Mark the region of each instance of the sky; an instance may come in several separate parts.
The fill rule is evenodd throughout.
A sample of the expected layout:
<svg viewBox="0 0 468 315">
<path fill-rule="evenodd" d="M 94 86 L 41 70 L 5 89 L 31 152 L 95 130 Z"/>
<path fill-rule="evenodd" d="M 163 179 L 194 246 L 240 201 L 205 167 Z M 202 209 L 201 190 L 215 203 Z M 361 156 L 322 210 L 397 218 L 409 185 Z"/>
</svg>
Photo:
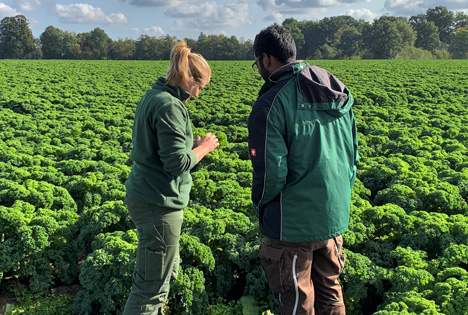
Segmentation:
<svg viewBox="0 0 468 315">
<path fill-rule="evenodd" d="M 0 19 L 21 14 L 28 19 L 34 37 L 39 37 L 46 28 L 51 25 L 62 30 L 76 33 L 89 32 L 97 27 L 102 28 L 113 41 L 122 38 L 138 39 L 142 34 L 158 37 L 168 35 L 175 36 L 179 39 L 188 38 L 197 39 L 201 32 L 207 35 L 218 35 L 235 36 L 240 40 L 252 40 L 260 30 L 276 22 L 280 24 L 287 18 L 293 18 L 299 21 L 306 20 L 320 20 L 326 17 L 345 15 L 371 22 L 382 15 L 401 16 L 409 17 L 413 15 L 426 13 L 427 9 L 442 5 L 451 11 L 462 11 L 468 14 L 468 0 L 207 0 L 54 0 L 0 0 Z"/>
</svg>

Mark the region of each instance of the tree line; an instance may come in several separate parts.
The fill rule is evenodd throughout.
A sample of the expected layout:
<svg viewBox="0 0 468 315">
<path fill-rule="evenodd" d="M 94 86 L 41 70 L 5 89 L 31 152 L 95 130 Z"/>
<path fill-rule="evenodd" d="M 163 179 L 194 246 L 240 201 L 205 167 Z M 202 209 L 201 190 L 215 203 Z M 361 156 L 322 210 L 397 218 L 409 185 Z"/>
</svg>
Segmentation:
<svg viewBox="0 0 468 315">
<path fill-rule="evenodd" d="M 285 19 L 282 24 L 292 33 L 298 47 L 298 59 L 427 59 L 434 58 L 445 59 L 452 58 L 463 59 L 468 58 L 468 15 L 462 12 L 453 12 L 442 6 L 438 6 L 427 10 L 425 14 L 418 14 L 409 18 L 388 16 L 382 16 L 371 23 L 348 16 L 327 17 L 317 21 L 298 21 L 292 18 Z M 126 38 L 113 41 L 103 30 L 98 27 L 91 31 L 77 34 L 59 29 L 53 26 L 48 26 L 39 38 L 34 38 L 26 16 L 18 15 L 14 17 L 6 17 L 0 21 L 0 59 L 92 59 L 139 60 L 169 60 L 170 49 L 180 39 L 169 35 L 159 37 L 146 35 L 142 35 L 136 40 Z M 205 56 L 209 60 L 244 60 L 253 58 L 252 40 L 239 39 L 235 36 L 228 37 L 224 35 L 208 35 L 201 33 L 197 39 L 184 38 L 191 48 Z"/>
</svg>

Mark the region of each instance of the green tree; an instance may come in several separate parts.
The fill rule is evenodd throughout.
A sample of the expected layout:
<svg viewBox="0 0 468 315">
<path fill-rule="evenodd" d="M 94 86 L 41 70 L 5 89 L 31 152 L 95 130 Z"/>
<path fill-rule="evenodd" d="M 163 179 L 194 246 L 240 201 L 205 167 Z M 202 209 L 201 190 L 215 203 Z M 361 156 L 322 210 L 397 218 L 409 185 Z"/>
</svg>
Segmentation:
<svg viewBox="0 0 468 315">
<path fill-rule="evenodd" d="M 162 47 L 162 54 L 161 59 L 165 60 L 169 60 L 170 59 L 170 55 L 172 48 L 177 42 L 177 38 L 174 36 L 167 35 L 165 36 L 160 38 L 161 43 Z"/>
<path fill-rule="evenodd" d="M 64 31 L 60 33 L 60 40 L 62 47 L 62 59 L 73 59 L 74 57 L 74 48 L 76 44 L 77 39 L 76 38 L 76 34 L 72 32 Z"/>
<path fill-rule="evenodd" d="M 365 39 L 374 58 L 381 59 L 394 59 L 403 48 L 413 46 L 416 38 L 416 34 L 406 19 L 402 17 L 382 16 L 378 20 L 374 20 L 371 30 L 366 30 L 365 35 Z"/>
<path fill-rule="evenodd" d="M 240 44 L 238 40 L 235 36 L 227 37 L 223 36 L 221 40 L 222 46 L 224 48 L 220 57 L 220 59 L 228 60 L 232 60 L 241 59 L 239 58 L 240 50 Z"/>
<path fill-rule="evenodd" d="M 339 49 L 339 55 L 342 57 L 350 57 L 359 55 L 360 49 L 360 45 L 362 34 L 354 27 L 348 27 L 342 30 L 339 42 L 336 47 Z"/>
<path fill-rule="evenodd" d="M 82 33 L 78 34 L 77 38 L 77 42 L 80 46 L 79 48 L 78 57 L 81 59 L 107 59 L 109 51 L 111 50 L 113 42 L 109 37 L 103 30 L 99 28 L 95 28 L 92 32 L 86 33 Z"/>
<path fill-rule="evenodd" d="M 426 13 L 427 20 L 433 22 L 438 27 L 439 33 L 439 37 L 442 43 L 450 44 L 450 35 L 453 31 L 454 21 L 455 23 L 455 18 L 454 13 L 450 11 L 445 7 L 441 6 L 438 6 L 433 9 L 429 8 Z"/>
<path fill-rule="evenodd" d="M 141 35 L 135 43 L 135 59 L 142 60 L 161 60 L 163 57 L 163 51 L 162 47 L 161 40 L 153 36 L 151 37 L 147 35 Z"/>
<path fill-rule="evenodd" d="M 460 28 L 468 27 L 468 15 L 463 12 L 457 12 L 455 16 L 455 30 L 459 29 Z"/>
<path fill-rule="evenodd" d="M 56 59 L 60 58 L 60 48 L 58 44 L 58 29 L 53 26 L 48 26 L 45 30 L 40 36 L 41 46 L 42 46 L 43 58 L 48 59 Z"/>
<path fill-rule="evenodd" d="M 468 59 L 468 27 L 464 27 L 466 28 L 461 28 L 457 30 L 453 35 L 452 33 L 451 40 L 450 51 L 456 59 Z"/>
<path fill-rule="evenodd" d="M 31 55 L 36 49 L 34 38 L 27 19 L 22 15 L 18 15 L 14 17 L 6 17 L 0 21 L 0 58 L 15 59 L 20 59 L 30 57 Z"/>
<path fill-rule="evenodd" d="M 207 60 L 228 60 L 251 59 L 253 56 L 252 45 L 252 41 L 239 41 L 236 36 L 227 37 L 223 34 L 219 35 L 206 35 L 202 32 L 200 34 L 196 43 L 196 51 L 203 55 Z"/>
<path fill-rule="evenodd" d="M 48 26 L 45 31 L 41 34 L 40 39 L 43 54 L 43 58 L 48 59 L 70 59 L 74 57 L 73 50 L 76 42 L 76 38 L 75 34 L 69 32 L 63 31 L 53 26 Z"/>
<path fill-rule="evenodd" d="M 220 37 L 215 35 L 206 35 L 202 33 L 201 33 L 198 40 L 197 44 L 199 51 L 206 59 L 211 60 L 216 59 L 215 55 L 216 56 L 219 55 L 217 51 L 218 48 L 221 48 Z"/>
<path fill-rule="evenodd" d="M 325 18 L 317 22 L 309 21 L 299 24 L 304 35 L 305 41 L 304 47 L 302 51 L 302 57 L 307 58 L 334 58 L 337 56 L 341 57 L 346 56 L 358 49 L 355 45 L 361 45 L 355 41 L 356 32 L 362 34 L 362 32 L 368 23 L 363 21 L 359 21 L 350 16 L 334 16 L 336 17 Z M 342 38 L 346 43 L 341 43 Z M 348 52 L 343 53 L 344 50 Z"/>
<path fill-rule="evenodd" d="M 381 16 L 378 20 L 374 20 L 372 33 L 371 38 L 370 48 L 375 58 L 380 59 L 390 59 L 394 58 L 400 52 L 403 47 L 403 37 L 398 28 L 395 17 L 387 16 Z"/>
<path fill-rule="evenodd" d="M 441 43 L 439 37 L 438 29 L 433 21 L 427 21 L 424 15 L 418 15 L 420 16 L 410 18 L 410 23 L 416 32 L 416 37 L 415 46 L 431 51 L 434 51 L 440 47 Z"/>
<path fill-rule="evenodd" d="M 401 34 L 402 38 L 402 43 L 403 47 L 413 47 L 416 39 L 416 33 L 412 28 L 410 24 L 406 19 L 406 18 L 401 17 L 397 17 L 396 19 L 395 17 L 395 24 L 398 31 Z"/>
<path fill-rule="evenodd" d="M 297 50 L 299 52 L 302 48 L 305 43 L 305 40 L 304 35 L 301 30 L 299 26 L 299 22 L 296 20 L 292 18 L 287 18 L 289 19 L 284 20 L 282 24 L 291 34 L 293 37 L 295 41 Z"/>
<path fill-rule="evenodd" d="M 110 53 L 111 58 L 113 59 L 122 60 L 126 60 L 133 59 L 134 55 L 136 51 L 136 45 L 134 40 L 128 38 L 124 39 L 119 38 L 118 40 L 114 42 L 113 48 L 111 52 Z"/>
<path fill-rule="evenodd" d="M 38 38 L 34 38 L 34 46 L 35 48 L 33 52 L 28 57 L 32 59 L 41 59 L 43 55 L 43 53 L 41 47 L 40 39 Z"/>
<path fill-rule="evenodd" d="M 307 59 L 312 59 L 314 55 L 316 55 L 321 44 L 324 40 L 319 26 L 318 21 L 304 21 L 300 23 L 301 30 L 304 35 L 305 42 L 302 48 L 298 53 L 298 58 Z"/>
<path fill-rule="evenodd" d="M 184 38 L 185 42 L 186 40 L 187 46 L 191 48 L 192 52 L 198 52 L 197 47 L 197 41 L 193 39 L 188 38 Z"/>
<path fill-rule="evenodd" d="M 241 36 L 240 43 L 240 58 L 238 59 L 244 60 L 248 60 L 252 58 L 253 56 L 253 41 L 251 40 L 244 41 Z"/>
<path fill-rule="evenodd" d="M 417 15 L 411 16 L 408 21 L 413 28 L 415 29 L 418 24 L 423 22 L 426 21 L 427 21 L 426 15 L 424 14 L 419 14 Z"/>
</svg>

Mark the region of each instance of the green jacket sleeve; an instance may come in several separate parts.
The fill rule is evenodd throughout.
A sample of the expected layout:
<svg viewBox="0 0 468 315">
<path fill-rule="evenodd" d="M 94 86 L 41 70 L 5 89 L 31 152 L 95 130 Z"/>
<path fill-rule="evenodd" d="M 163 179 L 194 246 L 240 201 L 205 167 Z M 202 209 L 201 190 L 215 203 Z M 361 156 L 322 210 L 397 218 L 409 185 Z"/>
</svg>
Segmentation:
<svg viewBox="0 0 468 315">
<path fill-rule="evenodd" d="M 178 176 L 184 172 L 191 170 L 195 165 L 197 160 L 196 156 L 192 151 L 193 142 L 191 129 L 188 114 L 181 104 L 168 103 L 159 108 L 156 119 L 154 123 L 157 134 L 159 148 L 158 153 L 163 164 L 163 169 L 173 175 Z"/>
</svg>

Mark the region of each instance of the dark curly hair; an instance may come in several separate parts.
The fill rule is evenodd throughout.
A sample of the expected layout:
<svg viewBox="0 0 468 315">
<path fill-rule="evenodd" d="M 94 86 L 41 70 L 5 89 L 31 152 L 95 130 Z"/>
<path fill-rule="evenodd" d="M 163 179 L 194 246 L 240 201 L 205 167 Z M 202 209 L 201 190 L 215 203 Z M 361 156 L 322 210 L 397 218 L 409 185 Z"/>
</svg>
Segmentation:
<svg viewBox="0 0 468 315">
<path fill-rule="evenodd" d="M 282 26 L 278 25 L 272 25 L 262 30 L 255 38 L 253 48 L 255 56 L 259 57 L 265 53 L 269 56 L 274 56 L 279 62 L 284 63 L 289 63 L 295 61 L 296 55 L 296 47 L 295 42 L 292 36 L 288 30 Z"/>
</svg>

